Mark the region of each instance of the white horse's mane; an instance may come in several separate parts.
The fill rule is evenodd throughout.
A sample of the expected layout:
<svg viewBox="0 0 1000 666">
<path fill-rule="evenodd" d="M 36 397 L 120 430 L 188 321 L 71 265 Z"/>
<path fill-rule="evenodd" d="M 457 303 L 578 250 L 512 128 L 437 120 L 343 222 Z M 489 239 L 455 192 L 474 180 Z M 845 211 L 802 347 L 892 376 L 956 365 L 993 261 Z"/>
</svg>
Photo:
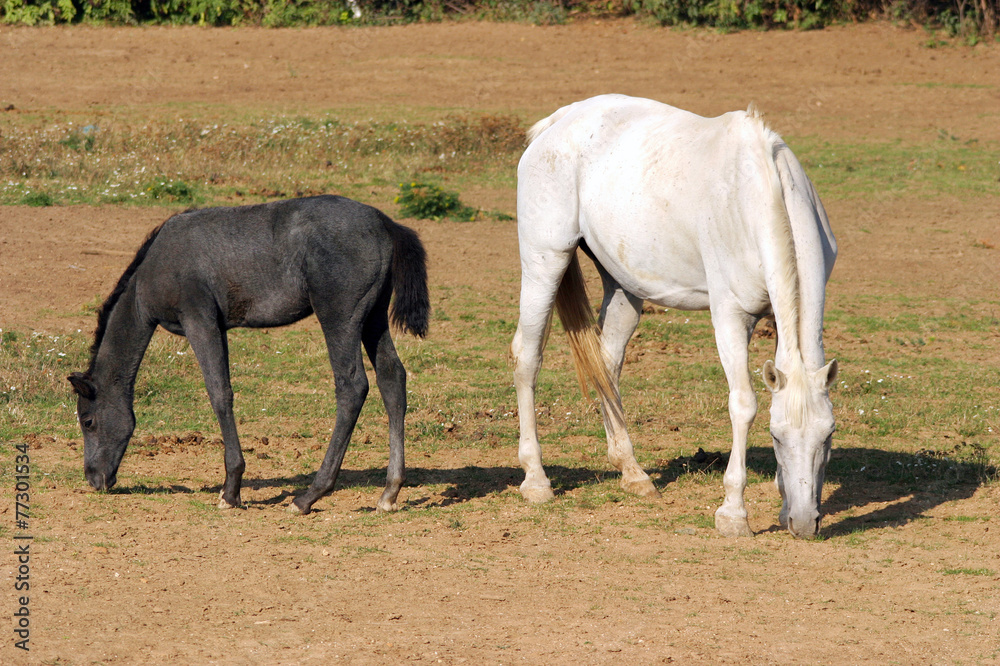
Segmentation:
<svg viewBox="0 0 1000 666">
<path fill-rule="evenodd" d="M 772 188 L 774 214 L 770 219 L 774 249 L 775 269 L 777 273 L 777 291 L 772 296 L 776 301 L 771 308 L 775 312 L 779 344 L 786 345 L 788 364 L 783 370 L 788 382 L 786 389 L 786 414 L 792 424 L 798 426 L 806 422 L 810 403 L 810 393 L 808 378 L 800 347 L 800 301 L 799 274 L 794 235 L 783 193 L 783 185 L 776 163 L 777 153 L 788 148 L 782 138 L 765 123 L 763 112 L 751 101 L 746 112 L 747 117 L 761 131 L 761 138 L 767 148 L 766 153 L 770 159 L 765 160 Z"/>
</svg>

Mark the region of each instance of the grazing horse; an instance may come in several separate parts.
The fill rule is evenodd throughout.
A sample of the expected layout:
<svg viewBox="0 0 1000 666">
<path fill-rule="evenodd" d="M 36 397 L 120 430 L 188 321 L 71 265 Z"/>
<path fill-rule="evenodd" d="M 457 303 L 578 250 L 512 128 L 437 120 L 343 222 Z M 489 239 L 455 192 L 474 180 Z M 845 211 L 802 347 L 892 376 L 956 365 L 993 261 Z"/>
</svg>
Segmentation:
<svg viewBox="0 0 1000 666">
<path fill-rule="evenodd" d="M 78 396 L 77 412 L 84 438 L 84 473 L 90 485 L 99 490 L 111 489 L 134 427 L 133 396 L 137 370 L 157 325 L 188 339 L 197 358 L 224 439 L 226 476 L 219 503 L 220 509 L 240 506 L 240 489 L 245 463 L 237 434 L 229 369 L 227 330 L 234 327 L 270 327 L 288 325 L 315 312 L 322 328 L 335 378 L 336 423 L 325 458 L 308 491 L 295 499 L 289 510 L 306 514 L 318 499 L 332 490 L 369 387 L 361 354 L 362 344 L 373 366 L 388 416 L 390 453 L 386 487 L 377 504 L 378 510 L 393 510 L 404 478 L 404 418 L 406 407 L 406 375 L 390 335 L 389 301 L 395 293 L 391 319 L 395 326 L 421 337 L 427 333 L 429 311 L 425 251 L 417 235 L 372 207 L 338 196 L 322 196 L 241 207 L 201 209 L 177 214 L 152 231 L 100 309 L 89 369 L 68 378 Z"/>
<path fill-rule="evenodd" d="M 582 384 L 593 383 L 601 401 L 610 462 L 622 472 L 622 487 L 639 495 L 659 495 L 651 480 L 636 462 L 617 390 L 626 344 L 637 327 L 644 299 L 673 309 L 710 309 L 718 350 L 729 386 L 729 409 L 733 430 L 732 451 L 724 477 L 725 499 L 715 515 L 716 528 L 726 536 L 751 535 L 744 500 L 747 435 L 758 408 L 749 370 L 748 342 L 760 317 L 774 315 L 778 336 L 775 360 L 764 363 L 763 381 L 772 394 L 770 429 L 778 466 L 776 483 L 783 499 L 780 521 L 797 537 L 813 536 L 819 530 L 821 490 L 835 425 L 829 390 L 837 375 L 837 361 L 825 362 L 822 335 L 825 286 L 835 259 L 837 246 L 820 199 L 793 153 L 752 108 L 707 119 L 654 101 L 607 94 L 566 106 L 532 127 L 518 169 L 518 230 L 522 275 L 519 324 L 512 343 L 520 426 L 519 459 L 527 475 L 519 490 L 528 501 L 543 502 L 554 496 L 542 466 L 535 414 L 535 384 L 554 302 L 566 329 Z M 579 246 L 594 261 L 603 283 L 604 295 L 598 329 L 587 299 L 576 250 Z"/>
</svg>

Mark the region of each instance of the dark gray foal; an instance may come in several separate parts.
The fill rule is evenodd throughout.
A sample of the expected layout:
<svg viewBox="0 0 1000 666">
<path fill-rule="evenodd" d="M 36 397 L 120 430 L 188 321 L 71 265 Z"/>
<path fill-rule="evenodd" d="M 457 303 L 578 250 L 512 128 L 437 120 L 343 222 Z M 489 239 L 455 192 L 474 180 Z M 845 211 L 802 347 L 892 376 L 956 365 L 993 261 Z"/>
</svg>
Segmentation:
<svg viewBox="0 0 1000 666">
<path fill-rule="evenodd" d="M 386 487 L 377 505 L 379 510 L 393 510 L 404 478 L 404 417 L 406 409 L 406 374 L 390 336 L 389 307 L 393 293 L 392 324 L 421 337 L 427 332 L 429 313 L 425 252 L 416 234 L 370 206 L 337 196 L 323 196 L 242 207 L 202 209 L 173 216 L 150 234 L 99 311 L 89 370 L 68 377 L 78 397 L 78 415 L 84 438 L 84 475 L 95 489 L 111 489 L 135 425 L 133 398 L 136 373 L 157 325 L 188 339 L 199 363 L 224 439 L 226 476 L 218 507 L 239 507 L 241 482 L 245 467 L 234 419 L 226 330 L 235 327 L 271 327 L 287 325 L 315 313 L 322 327 L 335 379 L 336 424 L 325 458 L 308 491 L 295 499 L 290 509 L 307 514 L 315 501 L 332 490 L 369 387 L 362 359 L 362 344 L 375 370 L 377 381 L 388 414 L 390 455 Z"/>
</svg>

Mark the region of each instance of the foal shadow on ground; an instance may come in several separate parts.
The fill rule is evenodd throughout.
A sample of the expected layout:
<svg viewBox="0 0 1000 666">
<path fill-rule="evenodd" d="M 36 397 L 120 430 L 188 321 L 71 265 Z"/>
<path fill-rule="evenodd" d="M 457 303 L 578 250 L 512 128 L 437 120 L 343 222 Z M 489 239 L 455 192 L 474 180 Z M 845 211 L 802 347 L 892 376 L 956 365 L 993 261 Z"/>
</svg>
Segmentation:
<svg viewBox="0 0 1000 666">
<path fill-rule="evenodd" d="M 152 486 L 140 482 L 129 485 L 123 485 L 119 484 L 107 492 L 110 494 L 131 495 L 161 495 L 184 494 L 194 494 L 202 491 L 193 489 L 183 485 L 173 484 Z M 221 489 L 221 484 L 217 489 Z"/>
<path fill-rule="evenodd" d="M 440 508 L 501 492 L 520 483 L 521 469 L 512 467 L 481 467 L 468 466 L 460 468 L 441 468 L 407 467 L 405 487 L 412 491 L 401 497 L 400 507 Z M 303 492 L 313 479 L 312 473 L 292 476 L 261 478 L 244 477 L 243 487 L 252 489 L 273 488 L 282 490 L 278 495 L 264 500 L 243 500 L 248 505 L 278 505 L 290 500 Z M 386 481 L 386 467 L 365 469 L 341 469 L 333 493 L 354 490 L 363 490 L 371 495 L 371 505 L 357 508 L 359 512 L 374 511 L 374 504 Z M 218 494 L 222 487 L 221 483 L 201 488 L 199 492 L 207 494 Z M 419 491 L 419 489 L 438 485 L 448 486 L 441 492 Z M 312 510 L 318 512 L 324 509 L 320 502 Z M 163 489 L 157 489 L 152 492 L 168 492 Z"/>
</svg>

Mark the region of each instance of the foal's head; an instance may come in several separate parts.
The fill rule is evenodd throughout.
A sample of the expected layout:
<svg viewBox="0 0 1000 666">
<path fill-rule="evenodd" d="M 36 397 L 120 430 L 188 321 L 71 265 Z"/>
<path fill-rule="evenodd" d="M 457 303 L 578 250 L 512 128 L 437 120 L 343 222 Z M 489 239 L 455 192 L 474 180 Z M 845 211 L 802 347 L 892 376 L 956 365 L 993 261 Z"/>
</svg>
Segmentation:
<svg viewBox="0 0 1000 666">
<path fill-rule="evenodd" d="M 826 465 L 830 457 L 832 438 L 835 428 L 833 409 L 828 390 L 836 381 L 838 366 L 835 360 L 816 371 L 809 371 L 799 365 L 785 374 L 770 360 L 764 364 L 763 375 L 766 385 L 773 395 L 770 413 L 770 429 L 778 468 L 776 483 L 783 500 L 780 521 L 795 536 L 801 538 L 815 536 L 820 528 L 820 505 Z"/>
<path fill-rule="evenodd" d="M 117 481 L 116 475 L 135 426 L 135 419 L 131 401 L 125 396 L 97 386 L 88 373 L 74 373 L 67 377 L 78 397 L 77 413 L 84 439 L 84 469 L 85 477 L 93 488 L 100 490 L 110 489 Z"/>
</svg>

